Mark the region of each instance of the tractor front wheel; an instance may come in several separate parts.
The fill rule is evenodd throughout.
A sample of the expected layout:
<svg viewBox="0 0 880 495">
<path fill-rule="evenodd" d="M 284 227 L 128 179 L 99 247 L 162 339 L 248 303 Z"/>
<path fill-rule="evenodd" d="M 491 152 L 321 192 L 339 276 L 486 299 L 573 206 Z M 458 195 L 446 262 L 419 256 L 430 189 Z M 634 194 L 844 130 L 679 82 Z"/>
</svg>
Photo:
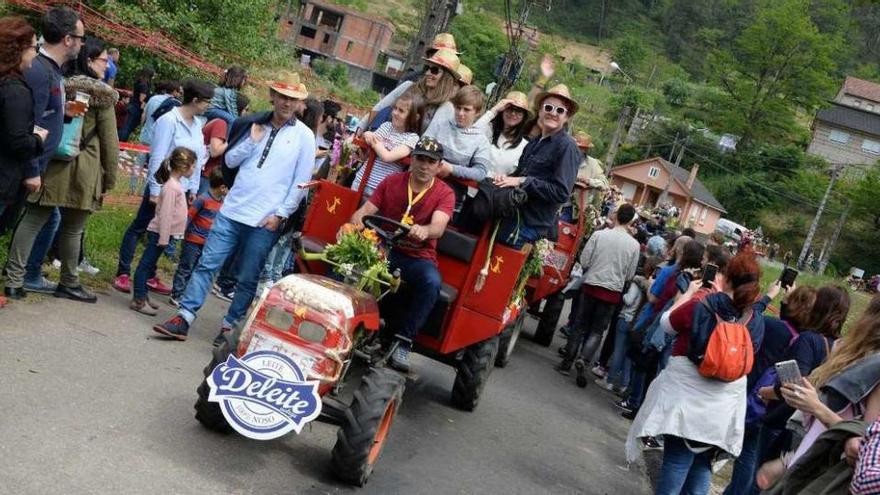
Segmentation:
<svg viewBox="0 0 880 495">
<path fill-rule="evenodd" d="M 565 301 L 561 293 L 558 293 L 546 299 L 543 311 L 541 313 L 540 319 L 534 334 L 533 341 L 541 346 L 548 347 L 552 342 Z"/>
<path fill-rule="evenodd" d="M 506 328 L 499 336 L 499 350 L 495 362 L 495 366 L 502 368 L 506 367 L 510 360 L 523 327 L 526 313 L 525 311 L 521 311 L 513 325 Z"/>
<path fill-rule="evenodd" d="M 405 387 L 405 380 L 403 376 L 387 368 L 373 368 L 363 376 L 360 387 L 354 394 L 352 405 L 345 413 L 344 421 L 338 433 L 338 438 L 332 452 L 332 468 L 334 473 L 340 480 L 359 486 L 365 485 L 386 442 L 387 436 L 401 402 Z"/>
<path fill-rule="evenodd" d="M 208 365 L 204 368 L 204 378 L 197 390 L 198 398 L 195 404 L 195 418 L 206 427 L 211 430 L 222 433 L 228 433 L 232 432 L 232 428 L 228 423 L 222 412 L 219 404 L 208 400 L 210 389 L 207 378 L 218 364 L 226 361 L 233 347 L 231 343 L 227 340 L 218 347 L 213 350 L 212 358 Z"/>
<path fill-rule="evenodd" d="M 456 376 L 452 391 L 451 400 L 454 406 L 467 411 L 473 411 L 478 404 L 483 389 L 493 368 L 499 347 L 499 338 L 495 337 L 473 345 L 465 349 L 462 358 L 458 364 Z"/>
</svg>

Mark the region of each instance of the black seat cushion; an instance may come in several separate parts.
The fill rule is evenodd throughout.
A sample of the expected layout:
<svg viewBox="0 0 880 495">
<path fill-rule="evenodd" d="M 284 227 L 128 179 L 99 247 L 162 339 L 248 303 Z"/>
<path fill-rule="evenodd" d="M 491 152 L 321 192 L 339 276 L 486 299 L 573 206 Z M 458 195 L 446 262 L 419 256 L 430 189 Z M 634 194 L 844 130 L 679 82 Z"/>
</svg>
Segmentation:
<svg viewBox="0 0 880 495">
<path fill-rule="evenodd" d="M 477 238 L 471 235 L 463 233 L 447 228 L 442 237 L 438 240 L 437 247 L 438 253 L 448 256 L 466 263 L 470 262 L 473 256 L 477 243 Z"/>
</svg>

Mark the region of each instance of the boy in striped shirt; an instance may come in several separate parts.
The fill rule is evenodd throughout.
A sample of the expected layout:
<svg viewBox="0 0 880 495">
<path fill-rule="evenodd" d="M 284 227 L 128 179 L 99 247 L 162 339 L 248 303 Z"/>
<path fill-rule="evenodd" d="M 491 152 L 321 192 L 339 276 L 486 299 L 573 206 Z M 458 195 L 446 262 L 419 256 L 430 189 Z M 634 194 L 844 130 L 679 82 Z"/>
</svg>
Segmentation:
<svg viewBox="0 0 880 495">
<path fill-rule="evenodd" d="M 196 200 L 190 205 L 188 213 L 189 221 L 184 238 L 183 246 L 178 265 L 173 281 L 172 291 L 169 303 L 176 307 L 179 299 L 182 295 L 193 270 L 198 262 L 217 213 L 220 209 L 224 198 L 228 191 L 219 167 L 210 173 L 208 191 L 198 196 Z"/>
</svg>

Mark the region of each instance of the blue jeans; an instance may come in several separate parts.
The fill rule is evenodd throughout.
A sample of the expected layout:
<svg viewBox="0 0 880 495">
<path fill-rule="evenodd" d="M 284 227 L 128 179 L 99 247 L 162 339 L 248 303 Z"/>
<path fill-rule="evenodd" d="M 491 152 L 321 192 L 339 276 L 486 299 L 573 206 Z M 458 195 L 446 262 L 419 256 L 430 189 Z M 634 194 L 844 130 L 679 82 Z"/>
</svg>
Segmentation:
<svg viewBox="0 0 880 495">
<path fill-rule="evenodd" d="M 230 127 L 236 118 L 229 112 L 224 109 L 213 107 L 208 109 L 203 115 L 206 119 L 206 123 L 216 118 L 220 118 L 224 120 Z"/>
<path fill-rule="evenodd" d="M 629 394 L 626 400 L 629 406 L 634 410 L 639 409 L 644 398 L 645 394 L 645 389 L 646 373 L 637 369 L 632 369 L 629 381 Z"/>
<path fill-rule="evenodd" d="M 252 227 L 232 220 L 218 212 L 198 263 L 189 280 L 180 302 L 179 313 L 188 323 L 192 324 L 210 289 L 214 276 L 221 268 L 228 257 L 237 252 L 239 273 L 234 297 L 223 322 L 224 326 L 232 327 L 245 315 L 254 297 L 260 272 L 270 251 L 277 240 L 279 233 L 260 227 Z"/>
<path fill-rule="evenodd" d="M 182 247 L 180 257 L 173 280 L 171 297 L 178 301 L 181 296 L 191 276 L 192 272 L 201 256 L 203 248 L 203 244 L 198 244 L 188 241 L 184 241 Z"/>
<path fill-rule="evenodd" d="M 291 231 L 286 234 L 281 236 L 271 251 L 263 268 L 260 278 L 261 281 L 268 281 L 272 283 L 276 282 L 281 279 L 283 271 L 287 265 L 288 259 L 292 256 L 291 247 Z"/>
<path fill-rule="evenodd" d="M 397 336 L 412 340 L 424 325 L 437 300 L 441 286 L 441 278 L 436 265 L 432 260 L 413 258 L 392 250 L 389 256 L 390 272 L 400 268 L 401 277 L 405 284 L 401 291 L 395 295 L 394 303 L 396 309 L 393 327 Z"/>
<path fill-rule="evenodd" d="M 131 266 L 135 253 L 139 239 L 146 233 L 147 228 L 155 213 L 155 205 L 148 199 L 150 198 L 149 187 L 145 187 L 143 198 L 134 219 L 127 229 L 121 242 L 119 253 L 119 258 L 116 276 L 131 274 Z M 147 278 L 153 278 L 155 275 L 155 271 Z"/>
<path fill-rule="evenodd" d="M 216 285 L 225 293 L 233 290 L 237 282 L 237 274 L 238 268 L 237 264 L 238 258 L 238 253 L 234 253 L 227 258 L 219 274 L 216 279 Z"/>
<path fill-rule="evenodd" d="M 626 388 L 629 384 L 630 379 L 631 363 L 626 354 L 627 348 L 629 343 L 628 336 L 631 324 L 620 317 L 617 322 L 616 333 L 614 341 L 614 348 L 606 381 L 616 386 L 621 389 Z"/>
<path fill-rule="evenodd" d="M 521 249 L 524 244 L 528 243 L 532 243 L 544 237 L 543 235 L 533 228 L 522 223 L 515 216 L 501 221 L 496 238 L 501 243 L 515 249 Z"/>
<path fill-rule="evenodd" d="M 155 272 L 158 260 L 161 256 L 166 246 L 158 246 L 159 234 L 155 232 L 149 231 L 146 233 L 147 242 L 140 261 L 136 269 L 132 286 L 133 296 L 135 300 L 144 300 L 147 296 L 148 288 L 146 283 L 151 274 Z"/>
<path fill-rule="evenodd" d="M 24 281 L 25 285 L 41 285 L 42 277 L 42 264 L 51 248 L 61 221 L 61 214 L 57 207 L 52 209 L 51 215 L 38 234 L 31 249 L 27 263 L 25 277 Z"/>
<path fill-rule="evenodd" d="M 735 460 L 731 481 L 725 489 L 722 495 L 748 495 L 752 493 L 752 490 L 757 488 L 755 485 L 755 478 L 757 467 L 760 425 L 746 425 L 745 430 L 741 453 Z"/>
<path fill-rule="evenodd" d="M 663 459 L 660 476 L 655 493 L 655 495 L 705 495 L 709 492 L 711 477 L 711 464 L 713 448 L 697 455 L 689 449 L 682 438 L 670 435 L 665 435 L 664 442 Z"/>
</svg>

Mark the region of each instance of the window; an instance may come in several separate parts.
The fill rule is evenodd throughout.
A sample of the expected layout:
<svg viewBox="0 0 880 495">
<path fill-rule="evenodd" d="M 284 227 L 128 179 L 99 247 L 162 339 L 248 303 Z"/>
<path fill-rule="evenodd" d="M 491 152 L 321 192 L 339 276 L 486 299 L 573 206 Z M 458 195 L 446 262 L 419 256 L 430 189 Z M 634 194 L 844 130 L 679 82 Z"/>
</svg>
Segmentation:
<svg viewBox="0 0 880 495">
<path fill-rule="evenodd" d="M 659 175 L 659 169 L 656 167 L 651 166 L 648 172 L 648 176 L 652 178 L 657 178 Z"/>
<path fill-rule="evenodd" d="M 868 153 L 880 155 L 880 142 L 867 139 L 864 139 L 862 146 L 862 150 Z"/>
<path fill-rule="evenodd" d="M 323 37 L 323 43 L 326 44 L 330 43 L 330 35 L 326 33 L 325 33 Z"/>
<path fill-rule="evenodd" d="M 860 101 L 862 100 L 854 100 L 853 105 L 856 107 L 860 107 L 862 102 Z"/>
<path fill-rule="evenodd" d="M 346 45 L 346 50 L 345 48 L 346 53 L 350 53 L 354 46 L 354 42 L 352 41 L 348 41 Z"/>
<path fill-rule="evenodd" d="M 310 39 L 314 39 L 317 33 L 317 31 L 313 28 L 308 27 L 304 25 L 301 29 L 300 34 L 302 36 Z"/>
<path fill-rule="evenodd" d="M 843 144 L 847 144 L 850 139 L 850 135 L 845 132 L 837 130 L 831 130 L 829 135 L 829 139 L 833 142 Z"/>
<path fill-rule="evenodd" d="M 708 212 L 708 208 L 704 206 L 701 213 L 699 223 L 700 225 L 704 225 L 707 217 Z"/>
</svg>

